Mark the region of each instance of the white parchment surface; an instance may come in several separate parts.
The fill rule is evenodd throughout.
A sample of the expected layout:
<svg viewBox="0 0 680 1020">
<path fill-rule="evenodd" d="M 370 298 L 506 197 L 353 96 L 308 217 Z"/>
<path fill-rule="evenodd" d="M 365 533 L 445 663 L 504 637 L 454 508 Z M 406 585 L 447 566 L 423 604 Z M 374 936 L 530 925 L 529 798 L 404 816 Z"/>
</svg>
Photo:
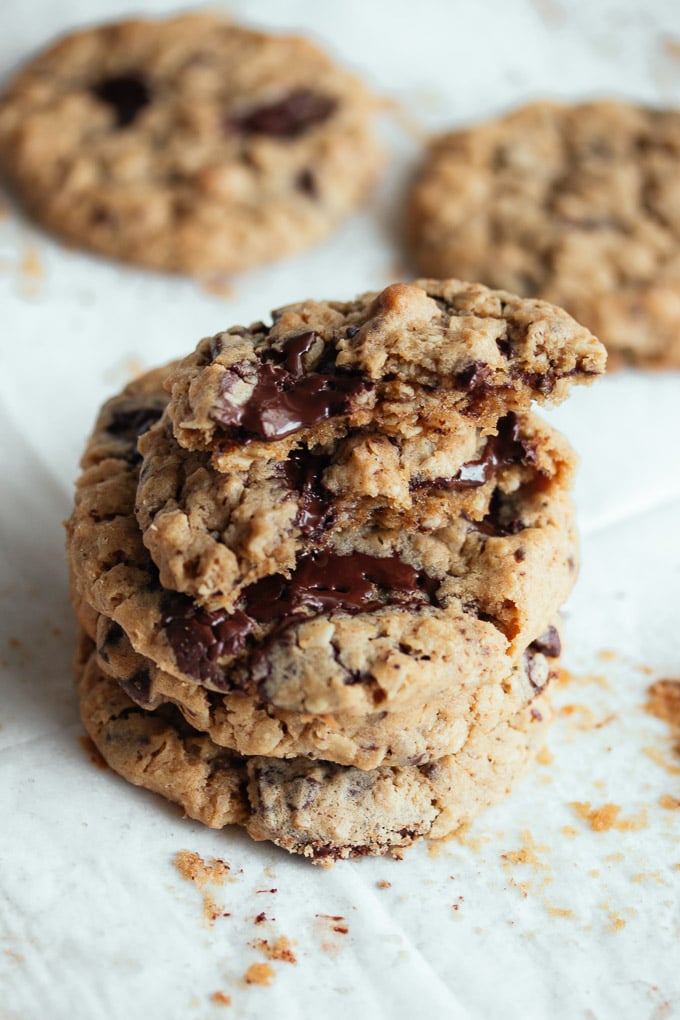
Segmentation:
<svg viewBox="0 0 680 1020">
<path fill-rule="evenodd" d="M 416 133 L 392 125 L 383 129 L 391 154 L 389 174 L 372 207 L 347 222 L 333 238 L 310 253 L 225 282 L 219 295 L 198 284 L 124 267 L 56 245 L 5 203 L 0 228 L 0 1020 L 119 1020 L 193 1018 L 444 1018 L 452 1020 L 664 1020 L 680 1016 L 680 810 L 680 765 L 667 726 L 643 711 L 650 682 L 680 676 L 680 374 L 621 373 L 579 392 L 552 415 L 582 456 L 577 488 L 583 567 L 565 614 L 565 680 L 557 691 L 558 714 L 540 761 L 513 795 L 454 841 L 413 847 L 402 860 L 366 859 L 322 870 L 232 830 L 217 833 L 182 818 L 172 806 L 95 766 L 82 745 L 71 670 L 73 627 L 68 602 L 61 521 L 68 515 L 80 451 L 99 404 L 137 372 L 189 351 L 203 334 L 264 317 L 277 305 L 308 297 L 345 299 L 407 275 L 399 244 L 399 202 L 419 148 Z M 565 0 L 419 1 L 243 0 L 219 8 L 254 24 L 308 32 L 406 110 L 405 120 L 433 130 L 474 120 L 535 97 L 623 95 L 653 103 L 680 103 L 680 8 L 675 1 L 569 3 Z M 4 0 L 0 7 L 0 76 L 60 31 L 118 14 L 165 12 L 160 0 Z M 229 875 L 200 884 L 183 877 L 174 862 L 182 850 L 229 863 Z M 243 980 L 253 963 L 268 964 L 268 986 Z M 267 949 L 287 947 L 296 960 L 267 958 Z"/>
</svg>

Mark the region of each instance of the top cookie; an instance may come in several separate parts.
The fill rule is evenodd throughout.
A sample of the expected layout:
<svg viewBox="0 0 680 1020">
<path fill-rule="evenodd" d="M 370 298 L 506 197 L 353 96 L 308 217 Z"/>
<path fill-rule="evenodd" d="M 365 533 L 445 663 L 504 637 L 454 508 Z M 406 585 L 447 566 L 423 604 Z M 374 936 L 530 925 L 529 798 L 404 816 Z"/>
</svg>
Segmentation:
<svg viewBox="0 0 680 1020">
<path fill-rule="evenodd" d="M 357 79 L 334 65 L 320 50 L 303 38 L 272 36 L 234 25 L 209 14 L 192 14 L 161 21 L 132 20 L 74 33 L 40 54 L 13 80 L 0 100 L 0 167 L 34 218 L 72 243 L 128 261 L 179 272 L 239 271 L 299 249 L 323 237 L 363 199 L 382 162 L 369 125 L 376 106 Z"/>
<path fill-rule="evenodd" d="M 412 192 L 407 213 L 408 229 L 418 271 L 434 275 L 456 275 L 556 303 L 592 329 L 618 359 L 659 367 L 680 366 L 680 190 L 677 179 L 680 156 L 680 112 L 645 109 L 623 103 L 598 102 L 574 106 L 537 103 L 483 125 L 443 135 L 433 141 Z"/>
<path fill-rule="evenodd" d="M 200 342 L 195 352 L 183 360 L 165 383 L 172 393 L 168 411 L 176 440 L 183 448 L 209 451 L 218 471 L 274 457 L 284 459 L 295 446 L 333 442 L 368 423 L 383 435 L 407 440 L 430 430 L 447 432 L 495 429 L 498 419 L 510 411 L 525 411 L 533 399 L 555 403 L 565 398 L 572 382 L 588 382 L 604 370 L 605 354 L 600 342 L 562 310 L 541 301 L 521 299 L 512 294 L 454 280 L 421 280 L 409 285 L 395 283 L 378 294 L 367 293 L 350 302 L 307 301 L 274 311 L 271 328 L 260 322 L 247 329 L 239 326 Z"/>
</svg>

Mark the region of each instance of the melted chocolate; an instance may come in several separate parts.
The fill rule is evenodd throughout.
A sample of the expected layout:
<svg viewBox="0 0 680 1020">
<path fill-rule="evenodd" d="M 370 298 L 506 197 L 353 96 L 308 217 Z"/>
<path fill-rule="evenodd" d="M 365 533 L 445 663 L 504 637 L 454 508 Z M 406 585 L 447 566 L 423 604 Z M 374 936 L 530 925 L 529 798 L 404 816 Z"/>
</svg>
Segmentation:
<svg viewBox="0 0 680 1020">
<path fill-rule="evenodd" d="M 471 522 L 471 530 L 475 531 L 490 537 L 507 537 L 521 532 L 527 527 L 522 520 L 514 515 L 513 502 L 497 488 L 491 498 L 487 515 L 481 521 Z"/>
<path fill-rule="evenodd" d="M 333 361 L 323 366 L 331 371 L 306 370 L 302 358 L 320 337 L 312 331 L 290 337 L 284 344 L 280 352 L 272 350 L 268 355 L 272 361 L 237 363 L 224 373 L 220 386 L 218 403 L 212 416 L 222 427 L 238 429 L 243 438 L 256 438 L 267 441 L 279 440 L 304 428 L 313 426 L 330 417 L 348 413 L 351 408 L 352 398 L 368 388 L 368 383 L 362 377 L 336 374 Z M 253 386 L 250 397 L 243 403 L 236 402 L 231 395 L 240 381 Z"/>
<path fill-rule="evenodd" d="M 129 409 L 119 409 L 113 413 L 111 421 L 106 429 L 109 434 L 127 443 L 132 447 L 136 446 L 137 439 L 153 425 L 162 416 L 162 408 L 147 406 L 136 406 Z"/>
<path fill-rule="evenodd" d="M 386 603 L 379 598 L 378 590 L 382 589 L 391 595 L 390 602 L 409 602 L 422 593 L 432 600 L 437 583 L 395 557 L 375 557 L 359 553 L 343 556 L 328 552 L 320 552 L 301 557 L 291 578 L 287 579 L 282 575 L 274 575 L 250 586 L 245 592 L 248 613 L 259 622 L 281 621 L 282 626 L 306 608 L 318 612 L 357 612 L 373 610 Z"/>
<path fill-rule="evenodd" d="M 335 99 L 307 89 L 299 89 L 289 93 L 275 103 L 259 107 L 244 115 L 231 119 L 230 124 L 245 134 L 262 134 L 279 138 L 296 138 L 311 128 L 327 120 L 335 111 L 338 105 Z"/>
<path fill-rule="evenodd" d="M 198 679 L 218 684 L 225 679 L 217 661 L 224 655 L 234 655 L 243 650 L 246 640 L 252 629 L 252 620 L 241 611 L 229 614 L 224 610 L 208 611 L 198 606 L 188 597 L 177 594 L 169 597 L 165 603 L 161 620 L 168 641 L 183 672 Z"/>
<path fill-rule="evenodd" d="M 418 483 L 418 487 L 424 487 L 429 484 L 436 488 L 448 491 L 459 491 L 480 486 L 489 480 L 496 469 L 515 464 L 532 464 L 535 460 L 535 452 L 522 438 L 519 424 L 515 414 L 511 412 L 498 421 L 498 434 L 487 439 L 481 459 L 464 464 L 454 478 L 439 478 L 430 483 Z"/>
<path fill-rule="evenodd" d="M 151 102 L 151 90 L 143 77 L 136 75 L 122 75 L 106 78 L 92 88 L 93 95 L 114 109 L 118 128 L 126 127 L 133 123 L 142 109 Z"/>
<path fill-rule="evenodd" d="M 349 613 L 370 612 L 387 605 L 413 606 L 424 603 L 436 604 L 435 594 L 438 582 L 394 557 L 376 557 L 357 553 L 346 556 L 321 551 L 301 557 L 291 577 L 287 579 L 282 575 L 269 576 L 247 587 L 244 592 L 244 608 L 230 615 L 224 610 L 206 611 L 181 594 L 173 594 L 166 599 L 161 620 L 167 638 L 181 670 L 201 681 L 209 681 L 221 688 L 229 684 L 218 662 L 224 656 L 233 656 L 244 650 L 255 623 L 276 625 L 270 638 L 280 634 L 291 623 L 319 613 L 345 612 Z M 258 673 L 266 658 L 265 648 L 261 647 L 253 651 L 252 674 Z"/>
<path fill-rule="evenodd" d="M 298 508 L 295 523 L 303 536 L 317 540 L 332 522 L 334 513 L 331 503 L 331 494 L 324 489 L 321 480 L 321 474 L 331 461 L 327 455 L 315 455 L 306 450 L 294 450 L 282 467 L 288 486 L 297 493 Z"/>
</svg>

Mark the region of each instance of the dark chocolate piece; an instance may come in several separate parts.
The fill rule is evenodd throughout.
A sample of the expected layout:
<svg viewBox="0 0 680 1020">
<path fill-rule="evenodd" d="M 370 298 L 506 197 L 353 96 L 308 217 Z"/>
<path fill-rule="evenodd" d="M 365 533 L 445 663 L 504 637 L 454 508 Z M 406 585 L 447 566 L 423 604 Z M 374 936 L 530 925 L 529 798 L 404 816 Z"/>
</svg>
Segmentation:
<svg viewBox="0 0 680 1020">
<path fill-rule="evenodd" d="M 553 625 L 549 625 L 545 632 L 536 639 L 530 646 L 535 651 L 551 658 L 556 658 L 560 656 L 561 652 L 561 642 L 559 634 L 557 630 Z"/>
<path fill-rule="evenodd" d="M 217 662 L 224 655 L 235 655 L 245 647 L 246 639 L 252 629 L 252 620 L 239 610 L 229 615 L 226 610 L 208 611 L 197 605 L 185 595 L 173 594 L 165 602 L 161 623 L 179 666 L 184 672 L 198 680 L 218 683 L 225 680 Z"/>
<path fill-rule="evenodd" d="M 230 124 L 245 134 L 262 134 L 284 139 L 297 138 L 311 128 L 327 120 L 335 111 L 338 105 L 337 100 L 308 89 L 298 89 L 289 93 L 276 102 L 258 108 L 230 120 Z"/>
<path fill-rule="evenodd" d="M 93 86 L 92 91 L 96 97 L 113 108 L 119 128 L 126 127 L 133 123 L 142 109 L 151 102 L 151 91 L 143 76 L 130 74 L 108 77 Z"/>
</svg>

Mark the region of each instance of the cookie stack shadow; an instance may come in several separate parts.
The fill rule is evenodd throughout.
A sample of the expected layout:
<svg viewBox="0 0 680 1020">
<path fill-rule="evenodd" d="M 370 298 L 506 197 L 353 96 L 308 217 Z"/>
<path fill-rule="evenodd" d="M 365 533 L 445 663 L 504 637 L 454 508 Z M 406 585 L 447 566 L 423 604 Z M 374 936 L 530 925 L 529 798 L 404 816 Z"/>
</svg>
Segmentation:
<svg viewBox="0 0 680 1020">
<path fill-rule="evenodd" d="M 137 379 L 103 407 L 84 455 L 67 540 L 74 608 L 83 631 L 77 657 L 83 724 L 115 772 L 178 803 L 188 815 L 214 827 L 241 824 L 252 835 L 324 863 L 351 856 L 397 852 L 419 837 L 442 838 L 507 793 L 529 764 L 550 719 L 550 685 L 561 656 L 558 615 L 577 575 L 577 540 L 570 492 L 576 460 L 565 438 L 530 411 L 531 401 L 560 402 L 572 383 L 589 382 L 604 370 L 603 346 L 564 312 L 545 303 L 452 280 L 397 284 L 349 302 L 303 302 L 274 312 L 272 325 L 236 327 L 201 341 L 193 355 Z"/>
</svg>

